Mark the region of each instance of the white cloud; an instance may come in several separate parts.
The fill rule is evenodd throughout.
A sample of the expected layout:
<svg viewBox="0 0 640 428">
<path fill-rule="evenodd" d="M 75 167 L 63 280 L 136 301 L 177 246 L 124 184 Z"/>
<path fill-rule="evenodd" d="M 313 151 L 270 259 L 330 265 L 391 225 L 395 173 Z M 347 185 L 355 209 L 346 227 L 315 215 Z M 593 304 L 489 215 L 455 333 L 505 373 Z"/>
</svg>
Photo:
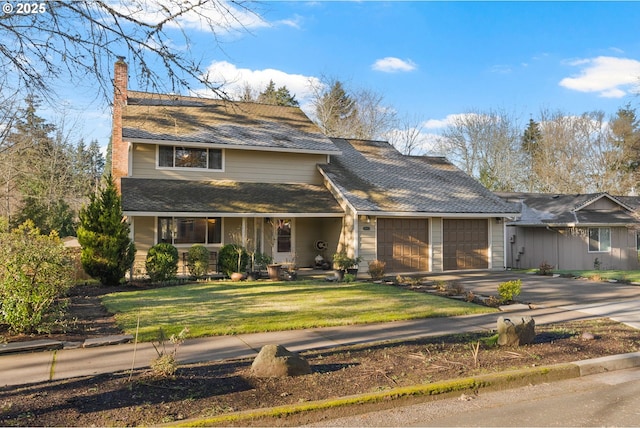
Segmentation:
<svg viewBox="0 0 640 428">
<path fill-rule="evenodd" d="M 502 64 L 498 64 L 491 67 L 490 70 L 493 73 L 504 74 L 508 74 L 512 72 L 513 71 L 511 66 L 510 65 Z"/>
<path fill-rule="evenodd" d="M 631 92 L 640 83 L 640 61 L 626 58 L 601 56 L 595 58 L 587 59 L 583 59 L 571 62 L 570 65 L 583 67 L 580 74 L 574 77 L 568 77 L 561 80 L 559 84 L 565 88 L 582 92 L 597 92 L 601 97 L 610 98 L 620 98 Z"/>
<path fill-rule="evenodd" d="M 235 6 L 232 2 L 223 1 L 209 2 L 193 7 L 197 2 L 193 0 L 183 0 L 179 2 L 162 0 L 143 0 L 134 2 L 119 0 L 113 0 L 109 2 L 109 6 L 121 13 L 151 25 L 155 25 L 162 22 L 172 15 L 177 17 L 165 23 L 165 27 L 202 31 L 214 31 L 218 33 L 225 33 L 271 26 L 257 14 L 244 8 Z"/>
<path fill-rule="evenodd" d="M 392 57 L 384 57 L 386 58 L 378 59 L 372 66 L 372 70 L 379 71 L 388 73 L 401 72 L 409 72 L 414 70 L 418 67 L 413 61 L 409 60 L 402 60 L 398 58 Z"/>
<path fill-rule="evenodd" d="M 247 85 L 257 91 L 262 91 L 272 79 L 277 88 L 285 85 L 292 95 L 294 95 L 302 106 L 313 94 L 312 85 L 318 87 L 320 83 L 319 79 L 313 76 L 307 76 L 299 74 L 290 74 L 279 70 L 273 69 L 253 70 L 246 68 L 238 68 L 237 66 L 226 61 L 214 61 L 207 69 L 209 77 L 212 81 L 223 83 L 223 90 L 233 97 L 241 94 Z"/>
<path fill-rule="evenodd" d="M 472 113 L 464 113 L 460 114 L 452 114 L 448 115 L 443 119 L 430 119 L 423 123 L 423 127 L 426 129 L 442 129 L 460 120 L 465 116 L 473 116 L 478 114 Z"/>
</svg>

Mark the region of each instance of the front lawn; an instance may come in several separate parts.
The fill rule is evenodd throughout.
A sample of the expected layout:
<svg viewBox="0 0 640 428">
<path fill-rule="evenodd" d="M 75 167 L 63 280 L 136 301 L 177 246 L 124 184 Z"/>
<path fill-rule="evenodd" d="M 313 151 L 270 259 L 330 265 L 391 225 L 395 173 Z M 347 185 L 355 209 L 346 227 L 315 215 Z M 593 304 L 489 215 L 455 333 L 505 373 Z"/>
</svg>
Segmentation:
<svg viewBox="0 0 640 428">
<path fill-rule="evenodd" d="M 166 335 L 177 334 L 185 327 L 189 327 L 189 338 L 213 336 L 381 322 L 433 317 L 443 317 L 491 312 L 495 309 L 433 295 L 406 290 L 393 286 L 365 282 L 343 283 L 331 283 L 307 280 L 294 282 L 219 282 L 197 283 L 146 290 L 114 293 L 103 296 L 102 302 L 107 309 L 115 314 L 118 325 L 127 333 L 134 334 L 139 320 L 138 341 L 156 340 L 160 328 Z"/>
</svg>

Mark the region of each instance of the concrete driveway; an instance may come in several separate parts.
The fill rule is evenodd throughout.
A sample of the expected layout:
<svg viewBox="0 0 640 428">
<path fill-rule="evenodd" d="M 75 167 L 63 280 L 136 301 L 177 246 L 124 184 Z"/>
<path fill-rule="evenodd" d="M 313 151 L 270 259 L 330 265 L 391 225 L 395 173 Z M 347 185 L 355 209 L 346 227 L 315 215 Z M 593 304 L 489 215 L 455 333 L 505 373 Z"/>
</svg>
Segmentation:
<svg viewBox="0 0 640 428">
<path fill-rule="evenodd" d="M 618 283 L 600 282 L 577 279 L 523 274 L 509 271 L 498 272 L 472 271 L 428 275 L 429 279 L 439 280 L 456 281 L 462 284 L 466 290 L 485 296 L 498 295 L 497 288 L 501 282 L 517 279 L 522 280 L 522 291 L 516 300 L 540 308 L 559 308 L 587 313 L 592 315 L 605 316 L 640 329 L 640 286 Z"/>
</svg>

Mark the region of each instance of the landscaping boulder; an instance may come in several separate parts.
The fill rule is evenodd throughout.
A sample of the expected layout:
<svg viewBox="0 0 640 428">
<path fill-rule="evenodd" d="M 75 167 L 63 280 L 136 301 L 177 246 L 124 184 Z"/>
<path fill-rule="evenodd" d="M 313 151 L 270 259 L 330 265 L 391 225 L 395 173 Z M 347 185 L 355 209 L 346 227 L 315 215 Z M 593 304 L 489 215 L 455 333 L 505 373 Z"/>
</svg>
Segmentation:
<svg viewBox="0 0 640 428">
<path fill-rule="evenodd" d="M 254 360 L 252 364 L 251 371 L 252 375 L 259 377 L 280 377 L 304 375 L 311 373 L 311 369 L 307 361 L 295 353 L 290 352 L 284 347 L 280 345 L 265 345 Z"/>
<path fill-rule="evenodd" d="M 507 318 L 499 317 L 497 322 L 498 340 L 498 344 L 502 346 L 518 346 L 533 343 L 535 336 L 535 322 L 532 318 L 527 316 L 517 320 L 512 320 Z"/>
</svg>

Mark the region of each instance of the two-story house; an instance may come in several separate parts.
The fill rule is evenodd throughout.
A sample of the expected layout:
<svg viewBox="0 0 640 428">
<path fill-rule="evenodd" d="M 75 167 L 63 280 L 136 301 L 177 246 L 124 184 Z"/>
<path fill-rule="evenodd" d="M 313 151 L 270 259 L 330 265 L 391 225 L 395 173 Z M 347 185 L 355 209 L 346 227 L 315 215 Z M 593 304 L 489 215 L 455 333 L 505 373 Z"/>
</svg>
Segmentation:
<svg viewBox="0 0 640 428">
<path fill-rule="evenodd" d="M 119 60 L 115 65 L 112 150 L 112 173 L 122 195 L 123 210 L 129 221 L 138 252 L 138 266 L 142 266 L 149 248 L 159 242 L 171 242 L 183 253 L 195 243 L 205 244 L 213 253 L 228 242 L 241 243 L 271 256 L 278 262 L 294 261 L 299 266 L 313 266 L 318 254 L 329 260 L 335 251 L 345 249 L 350 255 L 362 257 L 361 271 L 366 271 L 368 262 L 377 259 L 387 262 L 387 272 L 414 272 L 462 269 L 503 269 L 505 265 L 504 219 L 518 214 L 515 207 L 497 197 L 443 158 L 403 156 L 387 142 L 331 139 L 321 134 L 316 125 L 298 108 L 129 91 L 126 62 Z"/>
</svg>

